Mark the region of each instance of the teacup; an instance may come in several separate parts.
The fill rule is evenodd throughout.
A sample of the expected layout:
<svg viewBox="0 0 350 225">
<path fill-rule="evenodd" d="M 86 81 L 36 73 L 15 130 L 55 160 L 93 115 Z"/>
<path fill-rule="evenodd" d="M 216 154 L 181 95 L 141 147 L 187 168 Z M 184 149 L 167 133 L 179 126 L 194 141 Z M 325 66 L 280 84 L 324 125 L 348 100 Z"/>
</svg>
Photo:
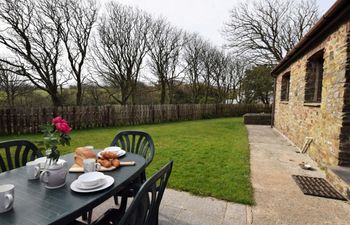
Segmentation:
<svg viewBox="0 0 350 225">
<path fill-rule="evenodd" d="M 90 172 L 80 175 L 78 179 L 81 184 L 86 187 L 92 187 L 97 185 L 101 182 L 102 182 L 104 178 L 104 174 L 100 172 Z"/>
<path fill-rule="evenodd" d="M 8 211 L 12 209 L 14 201 L 14 190 L 15 186 L 11 184 L 8 184 L 4 185 L 0 185 L 0 213 L 3 213 Z"/>
<path fill-rule="evenodd" d="M 100 170 L 101 166 L 98 162 L 97 164 L 95 159 L 84 159 L 83 161 L 84 171 L 85 173 L 94 172 Z"/>
<path fill-rule="evenodd" d="M 40 174 L 40 162 L 36 161 L 29 161 L 31 162 L 27 162 L 26 165 L 27 176 L 29 180 L 34 180 L 39 178 Z"/>
</svg>

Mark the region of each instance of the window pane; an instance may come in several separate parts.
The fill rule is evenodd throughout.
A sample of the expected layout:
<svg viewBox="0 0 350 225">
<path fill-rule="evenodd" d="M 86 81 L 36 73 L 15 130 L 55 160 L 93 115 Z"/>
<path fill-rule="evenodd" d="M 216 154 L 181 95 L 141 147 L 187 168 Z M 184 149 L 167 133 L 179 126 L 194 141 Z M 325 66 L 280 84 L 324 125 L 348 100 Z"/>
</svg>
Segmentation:
<svg viewBox="0 0 350 225">
<path fill-rule="evenodd" d="M 324 62 L 323 55 L 323 50 L 310 57 L 307 64 L 307 66 L 305 80 L 305 94 L 304 101 L 307 102 L 314 102 L 318 103 L 321 102 L 322 89 L 323 71 L 323 66 Z"/>
</svg>

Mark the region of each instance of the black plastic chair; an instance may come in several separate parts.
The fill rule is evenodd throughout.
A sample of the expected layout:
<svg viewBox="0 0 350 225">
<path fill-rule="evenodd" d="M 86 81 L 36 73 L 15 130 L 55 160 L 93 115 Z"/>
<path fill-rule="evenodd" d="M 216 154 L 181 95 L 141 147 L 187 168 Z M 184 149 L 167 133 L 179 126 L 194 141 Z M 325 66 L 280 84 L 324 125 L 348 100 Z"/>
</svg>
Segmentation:
<svg viewBox="0 0 350 225">
<path fill-rule="evenodd" d="M 117 146 L 128 152 L 134 153 L 143 156 L 146 160 L 146 166 L 147 166 L 152 162 L 155 150 L 154 144 L 152 139 L 150 135 L 148 133 L 141 131 L 120 131 L 115 137 L 111 144 L 111 146 Z"/>
<path fill-rule="evenodd" d="M 155 150 L 154 143 L 151 137 L 148 133 L 141 131 L 120 131 L 115 137 L 110 146 L 117 146 L 128 152 L 134 153 L 143 156 L 146 160 L 146 167 L 152 162 L 154 155 Z M 118 196 L 122 197 L 120 208 L 126 210 L 127 200 L 128 197 L 134 197 L 135 190 L 136 188 L 136 192 L 140 186 L 146 181 L 146 175 L 145 171 L 140 175 L 139 179 L 133 182 L 127 187 L 126 187 L 124 191 L 116 194 L 114 200 L 115 198 L 115 204 L 119 205 L 118 204 Z"/>
<path fill-rule="evenodd" d="M 159 209 L 162 198 L 172 170 L 173 165 L 173 161 L 171 161 L 162 168 L 144 183 L 139 190 L 130 206 L 124 214 L 124 212 L 114 208 L 110 209 L 93 223 L 95 225 L 104 225 L 108 224 L 113 225 L 158 225 Z"/>
<path fill-rule="evenodd" d="M 24 140 L 10 140 L 12 141 L 8 141 L 0 142 L 0 164 L 1 172 L 3 172 L 26 165 L 27 162 L 35 160 L 35 159 L 43 156 L 42 154 L 34 144 L 28 141 Z"/>
</svg>

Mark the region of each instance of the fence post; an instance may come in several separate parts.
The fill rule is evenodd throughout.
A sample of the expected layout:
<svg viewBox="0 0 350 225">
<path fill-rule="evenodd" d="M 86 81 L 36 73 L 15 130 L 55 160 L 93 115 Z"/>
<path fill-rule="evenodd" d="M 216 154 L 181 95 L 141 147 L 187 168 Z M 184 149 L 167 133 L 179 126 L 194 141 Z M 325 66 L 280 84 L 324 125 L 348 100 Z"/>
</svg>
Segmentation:
<svg viewBox="0 0 350 225">
<path fill-rule="evenodd" d="M 155 112 L 154 105 L 151 105 L 150 110 L 151 108 L 151 120 L 153 124 L 155 121 Z"/>
</svg>

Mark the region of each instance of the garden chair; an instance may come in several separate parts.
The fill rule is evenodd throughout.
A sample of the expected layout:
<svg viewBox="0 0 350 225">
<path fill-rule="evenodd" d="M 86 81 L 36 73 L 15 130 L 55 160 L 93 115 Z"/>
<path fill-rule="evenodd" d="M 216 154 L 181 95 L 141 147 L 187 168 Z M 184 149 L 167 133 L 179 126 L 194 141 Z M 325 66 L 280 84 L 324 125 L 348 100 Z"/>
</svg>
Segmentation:
<svg viewBox="0 0 350 225">
<path fill-rule="evenodd" d="M 94 225 L 104 225 L 108 224 L 113 225 L 158 225 L 159 207 L 170 175 L 172 170 L 173 161 L 171 161 L 163 167 L 143 184 L 137 193 L 133 201 L 124 214 L 124 212 L 114 208 L 110 209 L 103 215 L 94 222 Z"/>
<path fill-rule="evenodd" d="M 128 152 L 140 155 L 146 159 L 146 167 L 152 162 L 154 155 L 155 149 L 153 141 L 151 137 L 148 133 L 141 131 L 120 131 L 115 137 L 110 146 L 117 146 Z M 121 193 L 117 193 L 114 198 L 117 205 L 118 205 L 118 196 L 122 196 L 121 200 L 120 209 L 126 209 L 127 201 L 127 197 L 134 197 L 135 189 L 137 190 L 146 180 L 146 175 L 145 170 L 138 179 L 131 184 Z"/>
<path fill-rule="evenodd" d="M 8 141 L 0 142 L 0 166 L 1 172 L 5 172 L 6 171 L 23 166 L 25 166 L 28 161 L 32 161 L 38 158 L 43 156 L 42 154 L 34 144 L 28 141 L 24 140 L 10 140 L 12 141 Z"/>
</svg>

